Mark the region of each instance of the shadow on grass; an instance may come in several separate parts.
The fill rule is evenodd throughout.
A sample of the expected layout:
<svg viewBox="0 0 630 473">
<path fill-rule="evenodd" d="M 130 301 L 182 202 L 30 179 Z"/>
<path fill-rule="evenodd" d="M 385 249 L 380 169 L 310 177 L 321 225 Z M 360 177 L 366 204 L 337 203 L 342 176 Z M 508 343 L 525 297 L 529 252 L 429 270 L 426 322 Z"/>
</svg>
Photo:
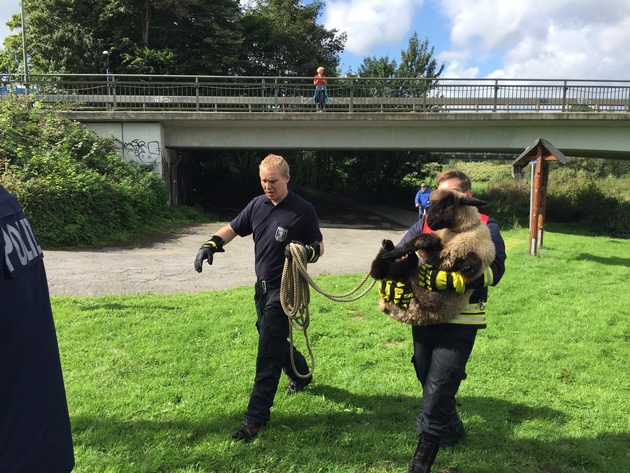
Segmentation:
<svg viewBox="0 0 630 473">
<path fill-rule="evenodd" d="M 612 265 L 617 266 L 630 267 L 630 258 L 614 257 L 603 257 L 589 254 L 585 253 L 580 253 L 575 260 L 590 261 L 602 264 L 608 266 Z"/>
<path fill-rule="evenodd" d="M 208 412 L 205 420 L 187 420 L 185 416 L 157 419 L 123 419 L 93 415 L 75 416 L 73 422 L 78 471 L 307 471 L 363 472 L 405 471 L 416 444 L 414 425 L 420 399 L 416 396 L 358 395 L 340 388 L 319 384 L 299 395 L 283 401 L 283 405 L 298 403 L 305 414 L 288 414 L 276 408 L 270 422 L 255 441 L 247 444 L 231 441 L 231 431 L 241 422 L 242 414 Z M 441 449 L 434 471 L 451 473 L 471 471 L 492 473 L 509 472 L 566 473 L 575 471 L 606 472 L 622 471 L 623 465 L 627 466 L 627 446 L 630 442 L 630 434 L 584 432 L 579 438 L 562 431 L 570 419 L 562 412 L 543 406 L 534 406 L 490 398 L 464 397 L 460 399 L 460 410 L 468 431 L 468 437 L 459 446 Z"/>
</svg>

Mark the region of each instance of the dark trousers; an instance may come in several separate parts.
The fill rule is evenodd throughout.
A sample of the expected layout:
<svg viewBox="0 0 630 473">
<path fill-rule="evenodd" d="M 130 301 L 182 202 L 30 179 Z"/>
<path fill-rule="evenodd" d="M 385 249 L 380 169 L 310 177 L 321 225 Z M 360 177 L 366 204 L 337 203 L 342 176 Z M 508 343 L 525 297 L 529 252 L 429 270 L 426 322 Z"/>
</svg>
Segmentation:
<svg viewBox="0 0 630 473">
<path fill-rule="evenodd" d="M 293 381 L 301 381 L 299 377 L 295 375 L 291 364 L 290 355 L 289 330 L 288 319 L 282 308 L 280 301 L 280 287 L 264 290 L 256 284 L 256 290 L 254 298 L 257 312 L 257 329 L 259 334 L 258 351 L 256 362 L 256 371 L 254 383 L 245 417 L 249 421 L 264 424 L 270 420 L 270 412 L 277 389 L 282 371 Z M 299 373 L 304 375 L 308 373 L 309 368 L 304 357 L 298 350 L 294 350 L 294 359 L 296 367 Z"/>
<path fill-rule="evenodd" d="M 319 108 L 323 110 L 325 109 L 326 101 L 326 93 L 325 89 L 316 88 L 317 100 L 317 104 Z"/>
<path fill-rule="evenodd" d="M 477 331 L 474 327 L 452 324 L 440 324 L 426 327 L 413 326 L 412 330 L 414 349 L 414 354 L 412 360 L 417 376 L 423 388 L 421 409 L 416 421 L 416 428 L 418 435 L 425 433 L 444 439 L 454 438 L 463 427 L 456 411 L 456 395 L 462 380 L 466 378 L 465 368 L 473 347 Z"/>
</svg>

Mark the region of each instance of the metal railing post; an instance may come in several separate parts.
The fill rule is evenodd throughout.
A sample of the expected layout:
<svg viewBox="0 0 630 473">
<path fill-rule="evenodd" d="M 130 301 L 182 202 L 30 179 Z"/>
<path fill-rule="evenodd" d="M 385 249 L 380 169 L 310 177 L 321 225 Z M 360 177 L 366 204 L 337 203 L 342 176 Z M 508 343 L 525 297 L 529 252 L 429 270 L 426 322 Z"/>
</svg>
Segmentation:
<svg viewBox="0 0 630 473">
<path fill-rule="evenodd" d="M 200 100 L 199 87 L 200 89 L 199 83 L 199 79 L 196 75 L 195 80 L 195 89 L 196 111 L 199 111 L 200 109 Z"/>
<path fill-rule="evenodd" d="M 353 106 L 354 92 L 354 88 L 355 80 L 357 79 L 351 78 L 350 81 L 350 88 L 349 107 L 349 112 L 353 112 Z"/>
<path fill-rule="evenodd" d="M 499 90 L 498 79 L 495 79 L 494 91 L 494 95 L 493 112 L 495 112 L 497 111 L 498 99 L 498 92 Z"/>
<path fill-rule="evenodd" d="M 423 112 L 427 112 L 427 96 L 429 88 L 428 87 L 428 79 L 424 77 L 424 83 L 422 89 L 422 110 Z"/>
<path fill-rule="evenodd" d="M 566 111 L 567 105 L 567 95 L 568 87 L 566 79 L 564 82 L 563 80 L 563 92 L 562 107 L 561 111 L 564 113 Z"/>
<path fill-rule="evenodd" d="M 116 80 L 115 76 L 112 75 L 111 85 L 112 87 L 112 98 L 113 102 L 112 106 L 114 109 L 117 108 L 116 91 L 117 86 L 116 85 Z"/>
</svg>

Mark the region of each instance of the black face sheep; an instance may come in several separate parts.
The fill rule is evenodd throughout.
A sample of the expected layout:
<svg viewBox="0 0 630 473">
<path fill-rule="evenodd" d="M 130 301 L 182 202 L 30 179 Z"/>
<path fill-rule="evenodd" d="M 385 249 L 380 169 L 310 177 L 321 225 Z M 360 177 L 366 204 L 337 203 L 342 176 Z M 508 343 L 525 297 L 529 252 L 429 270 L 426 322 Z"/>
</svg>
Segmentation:
<svg viewBox="0 0 630 473">
<path fill-rule="evenodd" d="M 488 228 L 481 220 L 477 208 L 487 203 L 453 190 L 439 189 L 432 192 L 431 201 L 427 216 L 427 223 L 434 233 L 422 234 L 397 248 L 388 240 L 383 241 L 383 245 L 372 264 L 370 274 L 376 279 L 390 279 L 398 281 L 408 281 L 412 290 L 413 296 L 407 309 L 403 309 L 390 301 L 379 300 L 379 307 L 393 318 L 401 322 L 418 325 L 427 325 L 447 322 L 460 314 L 465 307 L 473 290 L 468 288 L 462 295 L 452 290 L 438 291 L 430 291 L 418 285 L 419 267 L 428 263 L 435 269 L 451 272 L 459 271 L 467 284 L 481 275 L 494 259 L 495 249 Z"/>
</svg>

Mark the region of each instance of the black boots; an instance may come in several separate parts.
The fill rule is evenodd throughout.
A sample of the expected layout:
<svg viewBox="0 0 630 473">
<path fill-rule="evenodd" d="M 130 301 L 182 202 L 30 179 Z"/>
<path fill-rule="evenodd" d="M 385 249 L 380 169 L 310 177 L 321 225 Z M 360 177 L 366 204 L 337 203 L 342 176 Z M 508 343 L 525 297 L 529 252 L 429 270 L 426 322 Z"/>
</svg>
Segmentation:
<svg viewBox="0 0 630 473">
<path fill-rule="evenodd" d="M 436 437 L 423 433 L 419 438 L 418 445 L 409 466 L 409 473 L 430 473 L 433 464 L 436 458 L 440 445 L 440 439 Z"/>
</svg>

